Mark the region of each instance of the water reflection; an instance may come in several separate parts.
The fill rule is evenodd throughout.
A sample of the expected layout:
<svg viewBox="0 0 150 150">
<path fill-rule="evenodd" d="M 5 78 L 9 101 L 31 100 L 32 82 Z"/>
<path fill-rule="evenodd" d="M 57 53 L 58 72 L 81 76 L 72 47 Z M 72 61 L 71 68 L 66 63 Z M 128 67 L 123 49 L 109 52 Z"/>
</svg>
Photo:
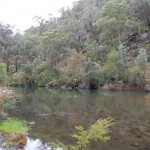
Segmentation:
<svg viewBox="0 0 150 150">
<path fill-rule="evenodd" d="M 113 129 L 112 136 L 112 140 L 107 144 L 100 143 L 100 144 L 93 145 L 89 149 L 99 150 L 103 149 L 112 150 L 135 150 L 142 149 L 150 147 L 150 136 L 146 133 L 150 133 L 150 95 L 146 93 L 130 92 L 106 92 L 96 91 L 92 92 L 86 91 L 64 91 L 60 90 L 38 89 L 33 90 L 15 89 L 15 91 L 18 95 L 19 99 L 18 107 L 18 111 L 14 115 L 23 118 L 29 121 L 34 121 L 35 123 L 32 128 L 29 135 L 31 138 L 38 139 L 45 143 L 54 142 L 56 139 L 66 144 L 69 144 L 74 142 L 69 135 L 75 131 L 73 126 L 81 124 L 86 127 L 93 123 L 100 118 L 113 117 L 117 123 Z"/>
<path fill-rule="evenodd" d="M 52 150 L 52 148 L 47 144 L 43 144 L 41 140 L 37 139 L 35 140 L 28 138 L 27 141 L 27 143 L 25 147 L 24 146 L 24 150 Z M 55 148 L 55 150 L 62 150 L 62 148 Z"/>
</svg>

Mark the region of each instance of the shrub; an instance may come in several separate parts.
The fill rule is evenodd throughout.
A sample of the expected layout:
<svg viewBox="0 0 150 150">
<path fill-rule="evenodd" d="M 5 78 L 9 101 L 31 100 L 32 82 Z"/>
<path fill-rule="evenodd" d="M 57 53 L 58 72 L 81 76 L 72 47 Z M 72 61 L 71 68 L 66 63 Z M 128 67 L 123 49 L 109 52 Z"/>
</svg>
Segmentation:
<svg viewBox="0 0 150 150">
<path fill-rule="evenodd" d="M 39 65 L 37 66 L 36 67 L 33 73 L 33 78 L 36 84 L 38 84 L 40 86 L 44 86 L 45 84 L 54 83 L 54 81 L 57 85 L 56 81 L 59 79 L 60 72 L 59 70 L 53 67 L 50 67 L 52 66 L 48 63 L 50 62 L 44 62 Z"/>
<path fill-rule="evenodd" d="M 144 50 L 140 50 L 140 51 L 137 57 L 137 62 L 140 67 L 145 67 L 148 61 L 148 56 L 145 49 Z"/>
<path fill-rule="evenodd" d="M 17 72 L 13 74 L 13 79 L 12 77 L 13 81 L 13 84 L 16 84 L 17 82 L 17 85 L 32 86 L 33 82 L 34 84 L 33 73 L 33 68 L 34 68 L 33 64 L 29 63 L 30 64 L 26 64 L 22 66 L 22 69 Z"/>
<path fill-rule="evenodd" d="M 131 65 L 129 68 L 129 70 L 128 68 L 126 72 L 125 73 L 125 78 L 124 76 L 125 81 L 129 83 L 130 84 L 138 84 L 142 83 L 143 79 L 143 77 L 144 73 L 141 68 L 137 63 L 134 63 L 132 64 Z"/>
<path fill-rule="evenodd" d="M 75 144 L 76 145 L 72 145 L 66 146 L 62 143 L 61 142 L 53 143 L 52 144 L 53 147 L 58 148 L 62 147 L 63 149 L 64 150 L 81 150 L 81 149 L 83 150 L 87 148 L 92 141 L 96 141 L 107 142 L 109 139 L 110 141 L 110 136 L 108 135 L 110 132 L 110 128 L 114 123 L 114 122 L 111 118 L 108 118 L 104 119 L 100 120 L 100 119 L 95 122 L 97 123 L 95 123 L 88 128 L 90 129 L 85 130 L 82 126 L 78 126 L 74 127 L 78 130 L 78 134 L 75 134 L 71 136 L 77 140 Z"/>
<path fill-rule="evenodd" d="M 119 56 L 119 52 L 115 51 L 117 50 L 112 50 L 110 54 L 108 55 L 106 64 L 105 64 L 103 69 L 106 80 L 107 78 L 108 80 L 112 78 L 117 79 L 119 78 L 120 69 L 119 62 L 120 57 Z"/>
<path fill-rule="evenodd" d="M 6 83 L 9 79 L 7 75 L 6 67 L 5 63 L 4 63 L 0 61 L 0 84 Z"/>
<path fill-rule="evenodd" d="M 102 84 L 104 83 L 104 79 L 102 70 L 98 64 L 89 60 L 86 65 L 85 68 L 85 70 L 83 76 L 82 81 L 87 84 L 90 88 L 94 88 L 93 89 L 98 87 L 99 84 L 103 85 Z"/>
</svg>

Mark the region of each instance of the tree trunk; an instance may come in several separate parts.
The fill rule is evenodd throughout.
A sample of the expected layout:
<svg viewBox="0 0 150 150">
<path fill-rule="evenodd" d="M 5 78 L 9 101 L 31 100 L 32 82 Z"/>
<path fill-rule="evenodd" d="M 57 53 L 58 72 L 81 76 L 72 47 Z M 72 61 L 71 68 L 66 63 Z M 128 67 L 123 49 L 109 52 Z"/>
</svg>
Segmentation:
<svg viewBox="0 0 150 150">
<path fill-rule="evenodd" d="M 17 73 L 18 69 L 18 59 L 16 55 L 15 60 L 15 70 Z"/>
<path fill-rule="evenodd" d="M 9 55 L 7 51 L 7 46 L 5 47 L 6 55 L 6 59 L 5 57 L 6 61 L 6 69 L 8 73 L 9 71 Z"/>
<path fill-rule="evenodd" d="M 119 43 L 119 51 L 121 59 L 121 63 L 123 63 L 123 60 L 122 51 L 120 47 L 122 45 L 121 36 L 119 31 L 118 29 L 118 33 Z"/>
<path fill-rule="evenodd" d="M 148 4 L 145 0 L 144 3 L 144 15 L 145 21 L 148 27 L 150 27 L 150 21 L 148 11 Z"/>
<path fill-rule="evenodd" d="M 121 66 L 121 70 L 120 74 L 121 72 L 121 78 L 123 75 L 123 64 L 124 66 L 123 61 L 123 56 L 121 47 L 122 43 L 120 32 L 118 29 L 118 33 L 119 43 L 119 51 L 121 62 L 122 68 Z"/>
</svg>

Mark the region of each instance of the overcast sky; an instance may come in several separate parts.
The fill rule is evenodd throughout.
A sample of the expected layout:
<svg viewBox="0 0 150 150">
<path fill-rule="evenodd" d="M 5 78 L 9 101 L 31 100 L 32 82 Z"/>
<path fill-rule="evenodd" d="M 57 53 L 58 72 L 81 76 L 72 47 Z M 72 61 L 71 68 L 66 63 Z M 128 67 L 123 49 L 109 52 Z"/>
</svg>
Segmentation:
<svg viewBox="0 0 150 150">
<path fill-rule="evenodd" d="M 72 7 L 72 3 L 78 0 L 0 0 L 0 21 L 4 23 L 8 23 L 12 25 L 15 25 L 15 28 L 19 29 L 22 31 L 26 29 L 35 23 L 35 21 L 33 21 L 33 17 L 37 15 L 46 18 L 48 17 L 48 14 L 52 14 L 54 16 L 59 16 L 59 12 L 58 10 L 63 7 Z"/>
</svg>

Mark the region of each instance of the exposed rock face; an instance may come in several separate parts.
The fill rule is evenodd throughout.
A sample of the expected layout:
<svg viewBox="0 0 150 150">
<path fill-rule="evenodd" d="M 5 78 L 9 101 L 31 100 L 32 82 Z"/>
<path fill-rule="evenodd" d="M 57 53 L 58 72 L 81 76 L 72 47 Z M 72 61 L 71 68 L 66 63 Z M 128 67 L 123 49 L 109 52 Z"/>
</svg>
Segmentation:
<svg viewBox="0 0 150 150">
<path fill-rule="evenodd" d="M 108 90 L 115 90 L 115 86 L 111 84 L 107 85 L 109 84 L 106 84 L 100 89 L 105 90 L 107 91 Z"/>
<path fill-rule="evenodd" d="M 4 136 L 3 138 L 2 134 L 0 134 L 0 144 L 1 146 L 4 140 Z"/>
<path fill-rule="evenodd" d="M 12 90 L 3 90 L 2 93 L 8 95 L 14 94 L 14 91 Z"/>
<path fill-rule="evenodd" d="M 150 84 L 146 84 L 144 88 L 145 91 L 150 92 Z"/>
<path fill-rule="evenodd" d="M 67 84 L 63 85 L 62 84 L 61 89 L 65 90 L 66 89 L 66 85 Z"/>
<path fill-rule="evenodd" d="M 71 90 L 74 89 L 70 86 L 68 86 L 65 84 L 61 86 L 61 89 L 66 90 Z"/>
<path fill-rule="evenodd" d="M 78 89 L 82 89 L 86 88 L 86 85 L 84 83 L 80 83 L 78 86 Z"/>
<path fill-rule="evenodd" d="M 116 88 L 115 89 L 119 91 L 123 91 L 124 90 L 124 86 L 125 86 L 123 81 L 118 81 L 116 85 Z"/>
</svg>

